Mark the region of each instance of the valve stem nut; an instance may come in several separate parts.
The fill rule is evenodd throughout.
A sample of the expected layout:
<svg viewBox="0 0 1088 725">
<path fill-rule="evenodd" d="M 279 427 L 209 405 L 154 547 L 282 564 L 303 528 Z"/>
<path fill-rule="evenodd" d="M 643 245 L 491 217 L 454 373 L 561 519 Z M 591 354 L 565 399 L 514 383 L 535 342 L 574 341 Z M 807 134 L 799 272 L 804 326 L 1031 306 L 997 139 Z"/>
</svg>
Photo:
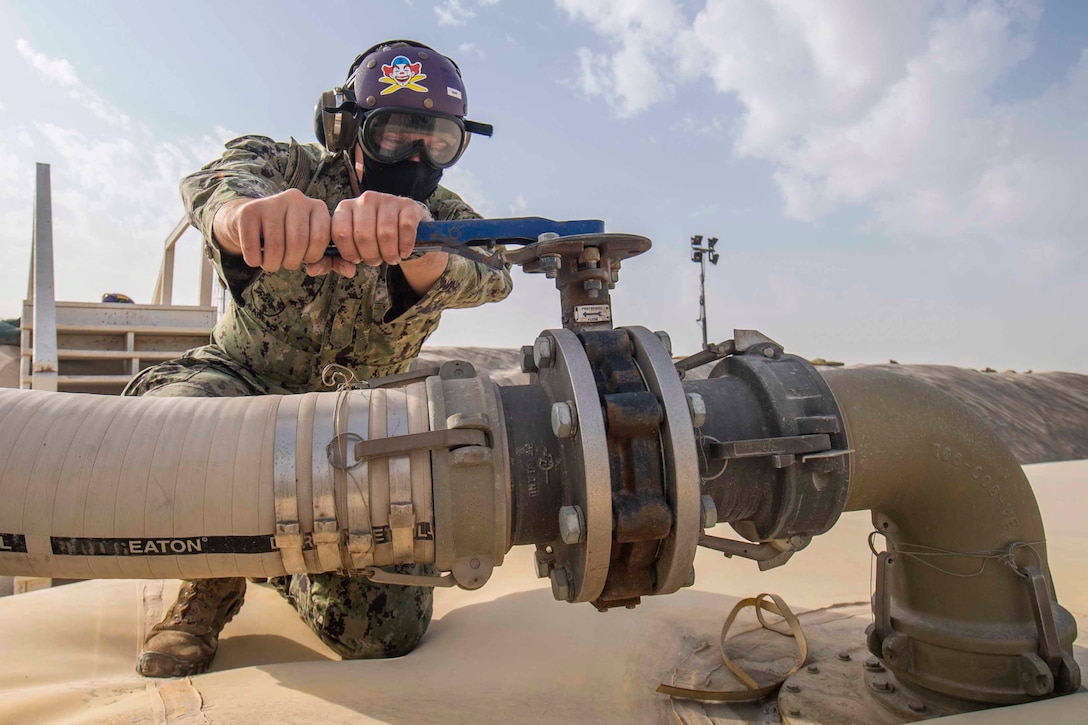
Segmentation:
<svg viewBox="0 0 1088 725">
<path fill-rule="evenodd" d="M 570 580 L 566 568 L 553 568 L 550 574 L 551 587 L 554 598 L 558 601 L 571 601 L 572 595 Z"/>
<path fill-rule="evenodd" d="M 601 280 L 597 279 L 588 279 L 583 282 L 583 290 L 592 298 L 598 298 L 603 287 Z"/>
<path fill-rule="evenodd" d="M 570 437 L 574 435 L 576 422 L 576 415 L 573 406 L 567 402 L 557 402 L 553 404 L 551 411 L 551 425 L 553 433 L 556 437 L 561 439 Z"/>
<path fill-rule="evenodd" d="M 707 413 L 705 402 L 701 394 L 690 392 L 686 394 L 687 403 L 694 428 L 700 428 L 705 424 Z"/>
<path fill-rule="evenodd" d="M 716 507 L 715 503 L 711 495 L 707 494 L 702 494 L 701 499 L 702 525 L 703 529 L 708 529 L 712 528 L 718 523 Z"/>
<path fill-rule="evenodd" d="M 551 338 L 542 335 L 535 340 L 533 347 L 533 360 L 537 368 L 550 368 L 554 363 L 554 359 L 553 344 Z"/>
<path fill-rule="evenodd" d="M 544 254 L 539 259 L 539 267 L 548 279 L 556 279 L 561 265 L 561 260 L 558 254 Z M 554 238 L 559 238 L 553 232 Z M 542 239 L 547 234 L 541 235 Z M 541 239 L 542 242 L 547 240 Z"/>
<path fill-rule="evenodd" d="M 561 538 L 565 544 L 570 545 L 581 543 L 585 540 L 585 519 L 582 509 L 577 505 L 568 505 L 560 508 L 558 518 Z"/>
</svg>

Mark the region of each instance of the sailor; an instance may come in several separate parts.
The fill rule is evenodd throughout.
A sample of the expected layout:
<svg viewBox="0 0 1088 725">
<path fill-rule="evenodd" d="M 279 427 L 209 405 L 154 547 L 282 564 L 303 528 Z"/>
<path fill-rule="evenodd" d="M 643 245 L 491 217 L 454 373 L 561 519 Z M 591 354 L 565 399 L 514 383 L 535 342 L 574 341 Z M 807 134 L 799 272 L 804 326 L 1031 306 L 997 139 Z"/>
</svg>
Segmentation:
<svg viewBox="0 0 1088 725">
<path fill-rule="evenodd" d="M 330 391 L 321 372 L 331 365 L 347 367 L 362 381 L 403 372 L 437 325 L 443 309 L 471 307 L 505 298 L 511 290 L 510 271 L 439 251 L 424 253 L 414 249 L 417 226 L 423 221 L 480 218 L 460 197 L 438 185 L 444 171 L 460 159 L 472 134 L 490 135 L 492 127 L 466 119 L 467 95 L 456 63 L 419 42 L 396 40 L 378 44 L 356 57 L 343 86 L 323 94 L 314 113 L 319 144 L 280 143 L 258 135 L 230 140 L 222 157 L 181 181 L 181 192 L 192 223 L 202 232 L 204 247 L 232 298 L 213 332 L 211 344 L 141 372 L 127 387 L 126 395 L 215 397 Z M 396 657 L 411 652 L 426 631 L 432 614 L 432 589 L 382 584 L 332 573 L 286 577 L 273 581 L 321 639 L 344 658 Z M 176 601 L 144 641 L 136 670 L 149 677 L 182 677 L 206 671 L 216 653 L 219 633 L 242 606 L 246 584 L 243 577 L 184 581 Z M 399 574 L 434 575 L 433 566 L 396 566 Z"/>
</svg>

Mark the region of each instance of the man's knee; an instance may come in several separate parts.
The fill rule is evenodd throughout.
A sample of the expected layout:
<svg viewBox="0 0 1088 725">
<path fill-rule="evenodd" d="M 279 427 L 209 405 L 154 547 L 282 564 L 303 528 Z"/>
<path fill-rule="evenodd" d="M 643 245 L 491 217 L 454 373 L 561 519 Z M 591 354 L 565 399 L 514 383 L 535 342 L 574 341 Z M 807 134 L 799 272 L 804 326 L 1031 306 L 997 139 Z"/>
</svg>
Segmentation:
<svg viewBox="0 0 1088 725">
<path fill-rule="evenodd" d="M 342 576 L 334 574 L 296 575 L 291 581 L 289 591 L 284 593 L 297 608 L 301 617 L 329 647 L 346 659 L 377 659 L 403 656 L 415 649 L 427 630 L 433 611 L 433 589 L 373 583 L 364 578 Z M 433 567 L 397 567 L 407 573 L 432 573 Z"/>
</svg>

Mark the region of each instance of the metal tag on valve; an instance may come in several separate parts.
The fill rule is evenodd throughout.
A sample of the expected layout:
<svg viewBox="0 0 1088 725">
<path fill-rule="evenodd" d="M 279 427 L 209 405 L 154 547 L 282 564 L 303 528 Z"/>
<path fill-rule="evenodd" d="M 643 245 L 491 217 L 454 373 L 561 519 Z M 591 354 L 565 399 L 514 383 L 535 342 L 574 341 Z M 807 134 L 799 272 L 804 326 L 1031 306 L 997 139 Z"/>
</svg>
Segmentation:
<svg viewBox="0 0 1088 725">
<path fill-rule="evenodd" d="M 574 316 L 575 322 L 582 323 L 587 323 L 610 322 L 612 318 L 610 305 L 604 304 L 599 305 L 590 305 L 576 306 L 574 309 Z"/>
</svg>

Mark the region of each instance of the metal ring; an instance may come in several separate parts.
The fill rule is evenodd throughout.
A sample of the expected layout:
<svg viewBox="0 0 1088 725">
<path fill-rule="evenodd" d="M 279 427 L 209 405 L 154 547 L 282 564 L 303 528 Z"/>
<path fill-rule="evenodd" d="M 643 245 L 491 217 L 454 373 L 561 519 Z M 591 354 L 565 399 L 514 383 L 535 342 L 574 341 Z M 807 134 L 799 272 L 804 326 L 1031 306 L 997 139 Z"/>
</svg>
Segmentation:
<svg viewBox="0 0 1088 725">
<path fill-rule="evenodd" d="M 356 460 L 350 464 L 346 462 L 347 455 L 347 451 L 354 451 L 356 444 L 364 440 L 362 437 L 354 433 L 349 432 L 337 434 L 326 447 L 326 456 L 330 465 L 334 468 L 341 470 L 351 470 L 361 465 L 365 459 Z M 339 455 L 336 449 L 342 438 L 350 442 L 342 449 L 343 453 Z"/>
</svg>

